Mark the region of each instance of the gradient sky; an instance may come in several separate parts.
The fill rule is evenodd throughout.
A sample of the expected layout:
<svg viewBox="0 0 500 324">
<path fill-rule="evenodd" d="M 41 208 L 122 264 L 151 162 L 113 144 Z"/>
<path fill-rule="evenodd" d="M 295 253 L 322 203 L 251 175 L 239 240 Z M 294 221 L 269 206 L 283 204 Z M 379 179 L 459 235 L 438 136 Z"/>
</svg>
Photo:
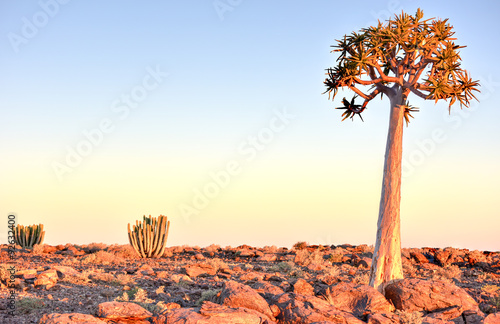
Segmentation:
<svg viewBox="0 0 500 324">
<path fill-rule="evenodd" d="M 335 40 L 403 10 L 413 14 L 419 5 L 427 17 L 449 18 L 462 49 L 463 66 L 482 84 L 480 98 L 469 110 L 453 107 L 449 116 L 446 103 L 436 104 L 410 97 L 410 102 L 421 108 L 404 134 L 402 206 L 402 243 L 404 247 L 456 247 L 485 250 L 500 250 L 499 220 L 500 172 L 499 135 L 500 67 L 493 61 L 499 51 L 498 30 L 490 27 L 500 11 L 498 2 L 417 1 L 405 0 L 358 2 L 332 1 L 226 1 L 95 1 L 42 0 L 38 1 L 0 1 L 0 110 L 0 213 L 4 219 L 0 234 L 1 242 L 6 242 L 7 215 L 15 212 L 21 225 L 44 223 L 47 244 L 104 242 L 127 243 L 126 224 L 147 215 L 167 215 L 172 223 L 167 245 L 291 245 L 301 240 L 314 244 L 374 244 L 389 114 L 387 99 L 372 101 L 363 116 L 365 121 L 341 121 L 341 113 L 323 92 L 324 69 L 334 64 L 336 56 L 329 51 Z"/>
</svg>

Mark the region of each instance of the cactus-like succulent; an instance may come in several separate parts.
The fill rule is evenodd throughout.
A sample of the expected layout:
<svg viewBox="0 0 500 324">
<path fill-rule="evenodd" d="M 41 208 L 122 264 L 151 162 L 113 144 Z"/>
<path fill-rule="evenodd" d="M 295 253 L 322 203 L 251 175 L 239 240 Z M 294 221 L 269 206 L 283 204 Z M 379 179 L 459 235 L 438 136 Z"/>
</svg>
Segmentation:
<svg viewBox="0 0 500 324">
<path fill-rule="evenodd" d="M 129 242 L 139 255 L 143 258 L 159 257 L 163 255 L 168 235 L 170 225 L 170 221 L 168 221 L 166 216 L 160 215 L 158 218 L 149 216 L 150 217 L 143 216 L 143 222 L 139 221 L 136 221 L 136 225 L 133 225 L 133 229 L 130 228 L 130 222 L 128 225 L 128 234 Z"/>
<path fill-rule="evenodd" d="M 32 249 L 35 244 L 42 244 L 44 239 L 45 232 L 43 229 L 43 223 L 38 225 L 33 225 L 29 226 L 17 225 L 14 234 L 14 240 L 16 244 L 20 245 L 23 249 L 27 248 Z"/>
</svg>

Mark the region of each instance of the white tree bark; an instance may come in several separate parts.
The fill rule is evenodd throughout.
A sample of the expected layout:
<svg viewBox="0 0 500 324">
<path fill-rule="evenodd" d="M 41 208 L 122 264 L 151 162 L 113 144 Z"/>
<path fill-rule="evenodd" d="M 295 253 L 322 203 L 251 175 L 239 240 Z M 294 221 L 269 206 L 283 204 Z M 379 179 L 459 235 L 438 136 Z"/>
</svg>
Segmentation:
<svg viewBox="0 0 500 324">
<path fill-rule="evenodd" d="M 398 91 L 390 96 L 391 107 L 389 128 L 386 149 L 381 197 L 375 248 L 370 273 L 370 285 L 378 290 L 383 294 L 385 293 L 385 287 L 392 282 L 403 277 L 401 257 L 400 219 L 401 179 L 402 144 L 404 117 L 404 108 L 400 106 L 406 99 L 400 88 Z"/>
</svg>

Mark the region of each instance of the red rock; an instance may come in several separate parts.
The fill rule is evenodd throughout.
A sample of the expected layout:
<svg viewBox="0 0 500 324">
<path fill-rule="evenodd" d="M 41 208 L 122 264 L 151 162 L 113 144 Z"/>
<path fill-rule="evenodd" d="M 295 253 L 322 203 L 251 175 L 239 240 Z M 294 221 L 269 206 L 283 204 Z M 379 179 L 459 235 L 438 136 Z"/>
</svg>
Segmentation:
<svg viewBox="0 0 500 324">
<path fill-rule="evenodd" d="M 23 278 L 24 279 L 30 279 L 36 276 L 37 274 L 37 270 L 35 269 L 26 269 L 24 270 L 20 270 L 16 272 L 16 276 L 19 276 Z"/>
<path fill-rule="evenodd" d="M 485 318 L 483 323 L 486 324 L 500 324 L 500 313 L 496 313 L 494 314 L 490 314 Z"/>
<path fill-rule="evenodd" d="M 206 258 L 202 255 L 204 254 L 198 253 L 196 253 L 194 257 L 195 257 L 196 260 L 203 260 Z"/>
<path fill-rule="evenodd" d="M 152 267 L 147 264 L 143 264 L 142 266 L 137 269 L 136 273 L 141 273 L 139 274 L 153 276 L 155 275 L 154 269 L 153 271 Z"/>
<path fill-rule="evenodd" d="M 248 250 L 244 250 L 242 251 L 237 255 L 240 257 L 253 257 L 255 256 L 255 252 Z"/>
<path fill-rule="evenodd" d="M 308 282 L 303 279 L 298 279 L 294 285 L 293 286 L 295 295 L 296 294 L 300 294 L 310 296 L 314 296 L 314 289 Z"/>
<path fill-rule="evenodd" d="M 157 272 L 156 273 L 156 277 L 162 279 L 166 279 L 170 277 L 170 276 L 169 272 L 165 271 L 159 271 Z"/>
<path fill-rule="evenodd" d="M 353 314 L 356 316 L 361 317 L 367 313 L 389 313 L 394 311 L 394 306 L 390 304 L 384 296 L 377 290 L 367 285 L 357 285 L 353 283 L 340 283 L 340 284 L 330 287 L 327 292 L 328 300 L 331 304 L 339 309 Z"/>
<path fill-rule="evenodd" d="M 293 293 L 287 293 L 282 295 L 273 302 L 280 308 L 281 312 L 278 318 L 282 322 L 307 324 L 316 322 L 327 321 L 332 323 L 365 324 L 350 313 L 342 311 L 333 306 L 326 301 L 317 297 L 311 296 L 298 295 Z"/>
<path fill-rule="evenodd" d="M 256 260 L 262 262 L 273 262 L 277 260 L 277 256 L 274 254 L 263 254 L 263 255 L 258 257 Z"/>
<path fill-rule="evenodd" d="M 254 310 L 241 307 L 237 308 L 233 308 L 216 304 L 211 302 L 205 301 L 201 308 L 183 308 L 163 311 L 158 317 L 153 317 L 152 322 L 154 324 L 193 324 L 197 323 L 212 324 L 248 324 L 253 323 L 272 324 L 276 323 L 265 316 L 265 315 Z"/>
<path fill-rule="evenodd" d="M 38 324 L 71 324 L 75 323 L 96 324 L 105 324 L 107 323 L 91 315 L 85 314 L 76 313 L 64 314 L 53 313 L 51 314 L 44 314 L 40 320 Z"/>
<path fill-rule="evenodd" d="M 284 293 L 283 289 L 270 283 L 266 281 L 259 281 L 252 285 L 253 289 L 257 292 L 262 295 L 267 299 L 272 299 L 277 298 L 282 294 Z"/>
<path fill-rule="evenodd" d="M 480 313 L 477 302 L 464 290 L 450 283 L 444 281 L 440 281 L 416 279 L 404 279 L 391 284 L 386 287 L 386 298 L 390 300 L 397 309 L 407 311 L 425 311 L 430 312 L 454 306 L 458 306 L 465 310 L 471 310 Z"/>
<path fill-rule="evenodd" d="M 269 319 L 274 320 L 272 312 L 266 300 L 254 290 L 250 287 L 239 283 L 235 281 L 228 281 L 224 283 L 223 289 L 218 297 L 222 305 L 234 308 L 243 307 L 255 310 L 263 314 L 269 318 Z"/>
<path fill-rule="evenodd" d="M 427 322 L 433 322 L 440 321 L 445 322 L 450 321 L 457 318 L 461 316 L 463 312 L 462 308 L 459 306 L 452 306 L 439 311 L 433 312 L 424 317 L 424 321 Z"/>
<path fill-rule="evenodd" d="M 448 260 L 450 256 L 451 252 L 448 250 L 439 250 L 435 252 L 434 257 L 436 261 L 437 264 L 443 267 L 444 267 L 449 264 Z"/>
<path fill-rule="evenodd" d="M 114 301 L 110 302 L 105 302 L 98 305 L 98 316 L 109 319 L 128 319 L 132 318 L 135 320 L 142 320 L 152 316 L 151 312 L 148 311 L 139 305 L 134 303 L 128 302 L 121 302 Z"/>
<path fill-rule="evenodd" d="M 54 286 L 57 282 L 58 278 L 57 271 L 52 269 L 53 270 L 48 270 L 43 272 L 38 275 L 34 281 L 34 285 L 37 286 L 44 286 L 47 290 Z"/>
<path fill-rule="evenodd" d="M 205 274 L 211 275 L 211 276 L 215 275 L 217 271 L 214 267 L 209 264 L 205 263 L 198 263 L 196 264 L 188 265 L 184 267 L 184 269 L 186 273 L 189 277 L 196 277 Z"/>
<path fill-rule="evenodd" d="M 421 264 L 428 263 L 429 261 L 422 253 L 414 251 L 413 250 L 410 254 L 411 258 L 415 260 L 417 263 Z"/>
<path fill-rule="evenodd" d="M 52 246 L 44 244 L 43 246 L 42 244 L 43 252 L 44 253 L 54 253 L 59 250 L 54 246 Z"/>
<path fill-rule="evenodd" d="M 399 316 L 393 313 L 375 313 L 373 314 L 369 314 L 368 317 L 368 324 L 398 324 L 402 323 L 400 320 Z"/>
<path fill-rule="evenodd" d="M 371 259 L 367 257 L 360 257 L 356 258 L 352 258 L 354 259 L 352 261 L 354 266 L 358 267 L 362 267 L 368 269 L 371 267 L 372 259 Z"/>
</svg>

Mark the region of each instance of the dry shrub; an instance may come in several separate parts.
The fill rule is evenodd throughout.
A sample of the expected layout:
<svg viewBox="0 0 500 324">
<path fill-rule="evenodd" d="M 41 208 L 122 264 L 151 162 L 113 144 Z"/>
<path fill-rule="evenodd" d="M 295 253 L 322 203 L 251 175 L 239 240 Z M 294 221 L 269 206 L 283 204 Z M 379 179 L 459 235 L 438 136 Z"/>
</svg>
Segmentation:
<svg viewBox="0 0 500 324">
<path fill-rule="evenodd" d="M 210 301 L 215 303 L 219 301 L 218 299 L 218 295 L 221 290 L 222 289 L 208 289 L 210 290 L 205 290 L 201 292 L 201 297 L 195 302 L 196 306 L 200 306 L 202 305 L 204 301 Z"/>
<path fill-rule="evenodd" d="M 122 286 L 129 285 L 135 285 L 136 283 L 133 278 L 133 277 L 127 274 L 118 274 L 116 277 L 116 283 L 122 285 Z"/>
<path fill-rule="evenodd" d="M 303 249 L 307 248 L 308 244 L 307 242 L 301 241 L 299 242 L 298 242 L 293 245 L 293 249 L 298 250 L 303 250 Z"/>
<path fill-rule="evenodd" d="M 296 255 L 294 259 L 294 262 L 299 265 L 307 267 L 310 266 L 315 266 L 322 267 L 326 265 L 326 263 L 321 252 L 317 250 L 310 252 L 306 250 L 300 250 L 296 252 Z"/>
<path fill-rule="evenodd" d="M 421 312 L 417 311 L 413 312 L 396 310 L 395 313 L 399 316 L 401 324 L 421 324 L 423 320 L 423 315 Z"/>
<path fill-rule="evenodd" d="M 213 268 L 217 270 L 217 271 L 221 269 L 228 269 L 229 267 L 224 261 L 219 258 L 213 258 L 207 260 L 206 263 L 210 264 Z"/>
<path fill-rule="evenodd" d="M 107 248 L 107 252 L 113 253 L 115 255 L 122 258 L 127 259 L 137 259 L 141 258 L 139 256 L 133 247 L 129 244 L 117 245 L 119 244 L 115 244 L 113 245 L 112 245 Z"/>
<path fill-rule="evenodd" d="M 109 273 L 94 273 L 89 276 L 89 277 L 92 281 L 96 282 L 115 283 L 116 283 L 116 279 L 115 276 Z"/>
<path fill-rule="evenodd" d="M 87 253 L 93 253 L 104 250 L 107 248 L 107 245 L 103 243 L 96 243 L 94 242 L 82 247 Z"/>
<path fill-rule="evenodd" d="M 77 273 L 73 275 L 69 275 L 65 276 L 61 279 L 61 282 L 63 282 L 78 285 L 87 285 L 90 280 L 88 277 L 93 272 L 89 270 L 85 270 L 85 271 Z"/>
<path fill-rule="evenodd" d="M 28 314 L 34 311 L 41 309 L 45 307 L 45 304 L 43 300 L 39 298 L 25 297 L 16 302 L 16 307 L 15 311 L 22 314 Z"/>
<path fill-rule="evenodd" d="M 8 270 L 8 266 L 3 264 L 1 265 L 0 266 L 0 280 L 5 283 L 10 277 L 10 272 Z"/>
<path fill-rule="evenodd" d="M 369 278 L 370 276 L 368 272 L 361 272 L 357 271 L 353 279 L 352 280 L 353 283 L 356 284 L 368 285 L 369 283 Z"/>
<path fill-rule="evenodd" d="M 282 261 L 267 268 L 267 271 L 272 272 L 280 272 L 288 274 L 294 270 L 296 270 L 297 269 L 294 264 L 295 263 Z"/>
<path fill-rule="evenodd" d="M 448 266 L 441 268 L 437 269 L 434 274 L 434 278 L 432 279 L 440 279 L 449 282 L 453 282 L 452 279 L 460 280 L 458 279 L 460 279 L 462 275 L 462 271 L 461 270 L 458 266 L 454 265 L 448 265 Z"/>
<path fill-rule="evenodd" d="M 35 255 L 42 255 L 43 253 L 45 244 L 36 244 L 33 246 L 32 253 Z"/>
<path fill-rule="evenodd" d="M 117 264 L 121 264 L 125 262 L 125 260 L 121 257 L 109 252 L 103 251 L 102 250 L 95 253 L 86 256 L 81 259 L 81 263 L 85 265 L 90 264 L 99 264 L 104 265 Z"/>
</svg>

